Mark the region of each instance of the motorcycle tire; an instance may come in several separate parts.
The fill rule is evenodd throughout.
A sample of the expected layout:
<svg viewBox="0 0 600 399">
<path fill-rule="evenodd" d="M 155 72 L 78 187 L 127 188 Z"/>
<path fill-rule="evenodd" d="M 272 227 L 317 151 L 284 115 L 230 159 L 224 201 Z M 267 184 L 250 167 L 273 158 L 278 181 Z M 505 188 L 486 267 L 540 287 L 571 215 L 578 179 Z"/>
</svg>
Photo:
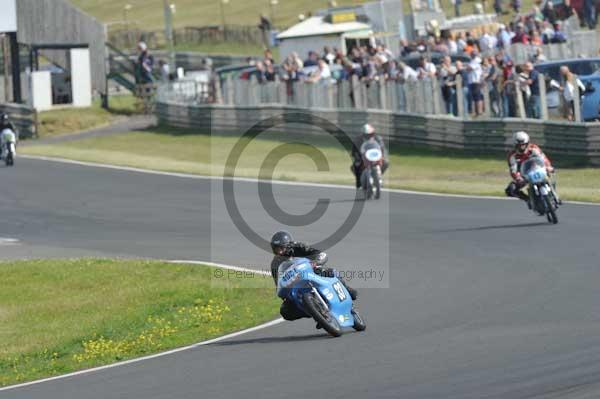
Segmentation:
<svg viewBox="0 0 600 399">
<path fill-rule="evenodd" d="M 356 331 L 364 331 L 366 328 L 366 324 L 365 320 L 361 317 L 357 310 L 353 308 L 351 312 L 354 318 L 354 322 L 353 327 Z"/>
<path fill-rule="evenodd" d="M 553 204 L 553 200 L 550 196 L 546 196 L 544 199 L 546 203 L 547 208 L 546 213 L 548 221 L 553 224 L 557 224 L 558 222 L 557 214 L 556 213 L 556 209 Z"/>
<path fill-rule="evenodd" d="M 331 316 L 331 314 L 328 309 L 324 308 L 319 299 L 315 298 L 315 294 L 312 292 L 308 292 L 303 295 L 303 302 L 306 312 L 326 331 L 333 337 L 338 337 L 342 335 L 342 330 L 336 318 Z"/>
<path fill-rule="evenodd" d="M 380 173 L 378 173 L 377 169 L 373 169 L 373 180 L 375 187 L 375 191 L 374 198 L 376 199 L 380 199 L 381 191 L 381 177 Z"/>
</svg>

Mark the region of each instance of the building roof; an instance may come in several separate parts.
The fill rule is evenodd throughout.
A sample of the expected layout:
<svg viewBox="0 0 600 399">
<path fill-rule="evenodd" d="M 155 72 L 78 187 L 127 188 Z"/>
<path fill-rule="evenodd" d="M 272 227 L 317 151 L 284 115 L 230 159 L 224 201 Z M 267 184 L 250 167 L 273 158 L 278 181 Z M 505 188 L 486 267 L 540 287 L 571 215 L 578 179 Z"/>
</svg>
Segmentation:
<svg viewBox="0 0 600 399">
<path fill-rule="evenodd" d="M 287 39 L 319 35 L 342 34 L 348 32 L 354 32 L 364 30 L 370 30 L 371 26 L 367 24 L 359 22 L 347 22 L 332 24 L 324 21 L 324 17 L 320 16 L 313 16 L 291 27 L 277 36 L 278 39 Z"/>
</svg>

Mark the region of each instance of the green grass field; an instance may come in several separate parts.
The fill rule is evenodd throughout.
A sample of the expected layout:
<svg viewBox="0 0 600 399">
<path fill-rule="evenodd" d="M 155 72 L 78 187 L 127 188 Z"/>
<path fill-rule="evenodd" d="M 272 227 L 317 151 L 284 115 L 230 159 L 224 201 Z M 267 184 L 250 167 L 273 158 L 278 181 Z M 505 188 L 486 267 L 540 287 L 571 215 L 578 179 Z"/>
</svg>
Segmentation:
<svg viewBox="0 0 600 399">
<path fill-rule="evenodd" d="M 151 30 L 162 30 L 164 25 L 163 2 L 159 0 L 70 0 L 72 3 L 105 22 L 124 21 L 124 5 L 129 3 L 132 7 L 128 14 L 127 18 L 130 23 L 137 23 L 138 27 Z M 176 12 L 173 20 L 175 27 L 218 25 L 222 24 L 220 5 L 220 0 L 171 0 L 168 2 L 176 4 Z M 227 25 L 257 26 L 260 13 L 271 17 L 270 0 L 231 0 L 224 7 Z M 297 22 L 299 14 L 307 15 L 320 9 L 328 8 L 328 0 L 279 0 L 278 5 L 273 7 L 274 25 L 281 27 L 288 27 Z M 454 16 L 454 5 L 448 0 L 440 0 L 440 4 L 449 17 Z M 464 1 L 461 8 L 462 15 L 472 13 L 475 1 Z M 344 6 L 361 4 L 367 2 L 363 0 L 337 0 L 337 6 Z M 530 10 L 535 0 L 522 0 L 522 9 L 525 13 Z M 489 0 L 484 2 L 487 12 L 492 12 L 493 2 Z M 405 12 L 410 12 L 409 0 L 404 3 Z M 504 8 L 508 9 L 509 1 L 504 1 Z M 501 18 L 506 21 L 510 16 L 506 15 Z"/>
<path fill-rule="evenodd" d="M 150 169 L 206 175 L 223 175 L 225 161 L 238 138 L 230 136 L 210 136 L 191 131 L 165 127 L 148 131 L 136 132 L 79 140 L 61 144 L 32 146 L 21 149 L 26 154 L 59 157 L 92 162 L 105 163 Z M 444 150 L 436 151 L 395 146 L 391 152 L 391 166 L 385 180 L 386 187 L 446 193 L 485 195 L 504 195 L 504 189 L 510 180 L 504 156 L 476 155 Z M 328 162 L 330 171 L 317 173 L 314 162 L 304 155 L 289 155 L 273 166 L 273 178 L 280 180 L 303 181 L 325 183 L 353 184 L 353 178 L 349 170 L 350 156 L 334 141 L 328 137 L 308 136 L 304 138 L 294 136 L 292 140 L 312 144 L 323 152 Z M 559 167 L 558 177 L 559 191 L 564 199 L 600 202 L 600 169 L 581 166 L 575 161 L 553 158 Z M 257 177 L 266 154 L 281 144 L 291 139 L 276 133 L 267 133 L 248 145 L 235 171 L 236 176 Z M 305 144 L 293 144 L 292 149 L 297 150 Z"/>
<path fill-rule="evenodd" d="M 94 100 L 93 106 L 86 108 L 71 108 L 59 109 L 41 112 L 38 115 L 39 129 L 38 133 L 39 137 L 47 137 L 67 134 L 89 129 L 109 124 L 119 117 L 132 115 L 138 112 L 136 105 L 136 99 L 131 95 L 123 95 L 110 97 L 108 110 L 102 109 L 100 99 Z"/>
<path fill-rule="evenodd" d="M 277 318 L 280 299 L 276 298 L 271 277 L 242 278 L 233 276 L 216 279 L 213 268 L 198 265 L 176 264 L 155 261 L 129 260 L 81 259 L 77 260 L 42 260 L 1 262 L 0 269 L 0 382 L 3 386 L 114 362 L 182 346 L 250 327 Z"/>
</svg>

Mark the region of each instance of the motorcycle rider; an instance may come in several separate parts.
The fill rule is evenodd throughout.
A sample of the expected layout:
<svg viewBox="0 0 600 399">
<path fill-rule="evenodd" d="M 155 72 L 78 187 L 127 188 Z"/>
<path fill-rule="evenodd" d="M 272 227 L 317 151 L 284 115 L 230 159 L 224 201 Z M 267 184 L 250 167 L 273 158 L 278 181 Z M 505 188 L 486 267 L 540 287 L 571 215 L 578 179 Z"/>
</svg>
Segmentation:
<svg viewBox="0 0 600 399">
<path fill-rule="evenodd" d="M 293 257 L 305 257 L 312 261 L 313 267 L 316 274 L 326 277 L 333 277 L 335 274 L 333 269 L 323 267 L 328 259 L 326 253 L 302 243 L 293 241 L 292 236 L 287 232 L 283 231 L 279 231 L 272 236 L 271 245 L 274 257 L 271 263 L 271 273 L 276 285 L 278 280 L 278 271 L 280 264 Z M 309 316 L 295 305 L 293 302 L 286 298 L 280 306 L 280 313 L 283 318 L 290 321 L 295 320 Z M 338 278 L 348 291 L 353 301 L 357 298 L 357 291 L 349 286 L 340 276 Z"/>
<path fill-rule="evenodd" d="M 520 168 L 523 163 L 531 157 L 540 156 L 544 159 L 544 163 L 549 174 L 555 172 L 550 161 L 536 144 L 530 143 L 530 136 L 524 131 L 517 131 L 513 135 L 514 150 L 509 153 L 508 159 L 509 171 L 513 180 L 507 187 L 505 191 L 506 195 L 510 197 L 515 197 L 527 202 L 529 206 L 529 196 L 521 190 L 528 184 L 520 172 Z"/>
<path fill-rule="evenodd" d="M 363 127 L 363 134 L 361 137 L 360 145 L 353 145 L 352 152 L 352 156 L 353 162 L 351 166 L 351 171 L 354 173 L 356 181 L 356 187 L 361 188 L 361 176 L 363 168 L 363 162 L 361 150 L 363 144 L 370 140 L 375 140 L 379 145 L 383 154 L 383 159 L 382 174 L 385 172 L 389 165 L 387 153 L 385 149 L 384 142 L 381 136 L 377 135 L 373 126 L 367 123 Z"/>
<path fill-rule="evenodd" d="M 11 121 L 10 121 L 9 117 L 6 113 L 2 113 L 0 116 L 0 132 L 4 130 L 5 129 L 9 129 L 16 133 L 16 131 L 15 127 Z"/>
<path fill-rule="evenodd" d="M 12 142 L 16 144 L 17 138 L 17 134 L 16 130 L 14 126 L 10 120 L 7 114 L 3 113 L 0 117 L 0 158 L 4 159 L 6 151 L 6 143 Z"/>
</svg>

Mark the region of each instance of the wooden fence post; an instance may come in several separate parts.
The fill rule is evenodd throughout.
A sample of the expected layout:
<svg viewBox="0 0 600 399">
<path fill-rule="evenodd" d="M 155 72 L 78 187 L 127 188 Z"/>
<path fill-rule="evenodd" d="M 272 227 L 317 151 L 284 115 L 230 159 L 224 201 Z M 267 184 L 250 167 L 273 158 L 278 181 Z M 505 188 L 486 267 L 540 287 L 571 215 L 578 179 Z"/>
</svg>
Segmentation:
<svg viewBox="0 0 600 399">
<path fill-rule="evenodd" d="M 385 80 L 383 79 L 379 79 L 378 83 L 379 93 L 379 97 L 380 109 L 385 110 L 389 109 L 388 108 L 387 101 L 386 89 Z"/>
<path fill-rule="evenodd" d="M 575 75 L 572 79 L 572 84 L 574 88 L 573 98 L 574 104 L 574 121 L 577 122 L 582 122 L 581 108 L 580 93 L 580 89 L 578 83 L 578 79 Z"/>
<path fill-rule="evenodd" d="M 357 75 L 352 75 L 352 92 L 354 100 L 354 107 L 358 109 L 364 108 L 362 106 L 362 99 L 361 95 L 362 95 L 360 87 L 360 83 Z"/>
<path fill-rule="evenodd" d="M 481 89 L 483 93 L 484 101 L 484 114 L 482 114 L 486 117 L 490 117 L 491 115 L 491 104 L 489 92 L 487 83 L 484 80 L 481 84 Z"/>
<path fill-rule="evenodd" d="M 463 86 L 462 77 L 461 75 L 457 75 L 455 79 L 455 84 L 457 101 L 456 102 L 458 112 L 458 117 L 463 119 L 465 118 L 465 114 L 467 111 L 464 106 L 464 99 Z"/>
<path fill-rule="evenodd" d="M 526 119 L 526 114 L 524 104 L 522 93 L 522 91 L 519 86 L 520 85 L 516 85 L 515 94 L 518 112 L 518 116 L 522 119 Z"/>
<path fill-rule="evenodd" d="M 547 96 L 545 78 L 543 74 L 538 74 L 538 83 L 540 95 L 540 118 L 544 121 L 548 120 L 548 119 Z"/>
</svg>

